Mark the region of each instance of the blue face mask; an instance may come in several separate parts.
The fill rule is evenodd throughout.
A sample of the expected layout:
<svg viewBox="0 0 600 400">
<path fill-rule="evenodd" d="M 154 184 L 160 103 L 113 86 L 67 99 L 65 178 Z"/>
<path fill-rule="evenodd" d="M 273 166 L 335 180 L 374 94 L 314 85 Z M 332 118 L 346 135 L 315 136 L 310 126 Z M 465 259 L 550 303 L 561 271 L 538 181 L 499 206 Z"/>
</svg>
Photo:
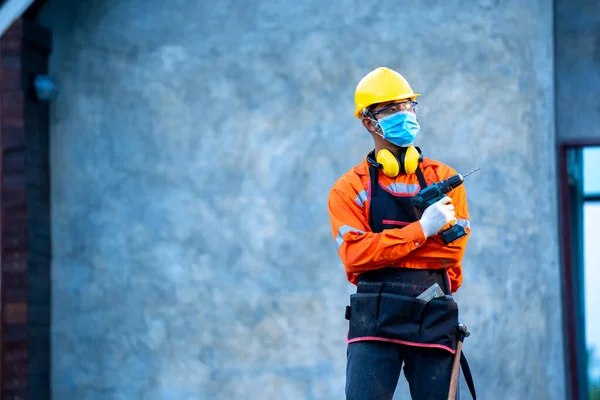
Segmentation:
<svg viewBox="0 0 600 400">
<path fill-rule="evenodd" d="M 405 147 L 414 143 L 416 137 L 420 131 L 420 126 L 414 113 L 408 112 L 399 112 L 383 118 L 377 121 L 383 133 L 383 138 L 395 145 L 401 147 Z"/>
</svg>

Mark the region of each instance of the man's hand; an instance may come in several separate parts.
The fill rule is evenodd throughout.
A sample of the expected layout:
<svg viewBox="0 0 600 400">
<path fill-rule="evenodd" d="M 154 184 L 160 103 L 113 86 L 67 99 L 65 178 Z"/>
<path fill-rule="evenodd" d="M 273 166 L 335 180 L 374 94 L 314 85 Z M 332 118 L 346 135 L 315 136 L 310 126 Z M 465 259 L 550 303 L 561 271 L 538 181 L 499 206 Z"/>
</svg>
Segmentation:
<svg viewBox="0 0 600 400">
<path fill-rule="evenodd" d="M 438 233 L 446 225 L 456 220 L 454 206 L 450 197 L 446 196 L 437 202 L 428 207 L 424 212 L 419 222 L 426 237 L 430 237 Z"/>
</svg>

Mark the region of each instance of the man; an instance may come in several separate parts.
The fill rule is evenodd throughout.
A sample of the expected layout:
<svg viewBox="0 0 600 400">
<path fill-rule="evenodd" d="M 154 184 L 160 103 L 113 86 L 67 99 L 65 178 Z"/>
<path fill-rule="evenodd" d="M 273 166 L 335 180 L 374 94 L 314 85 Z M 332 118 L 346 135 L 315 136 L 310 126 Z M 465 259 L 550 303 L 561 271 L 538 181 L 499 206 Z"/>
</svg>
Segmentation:
<svg viewBox="0 0 600 400">
<path fill-rule="evenodd" d="M 446 197 L 420 212 L 411 203 L 412 197 L 425 187 L 457 174 L 453 169 L 437 161 L 421 156 L 420 150 L 412 145 L 420 130 L 417 118 L 417 95 L 403 76 L 387 68 L 376 68 L 359 82 L 355 92 L 356 115 L 373 138 L 375 148 L 360 163 L 342 176 L 331 189 L 328 205 L 333 234 L 348 280 L 357 286 L 357 293 L 352 295 L 346 317 L 349 321 L 347 356 L 346 400 L 392 399 L 403 366 L 413 400 L 447 399 L 456 341 L 456 326 L 458 322 L 458 308 L 451 295 L 462 285 L 462 260 L 470 229 L 465 189 L 463 184 L 449 192 Z M 438 233 L 453 224 L 462 225 L 464 235 L 446 244 Z M 430 301 L 415 299 L 436 282 L 445 294 Z"/>
</svg>

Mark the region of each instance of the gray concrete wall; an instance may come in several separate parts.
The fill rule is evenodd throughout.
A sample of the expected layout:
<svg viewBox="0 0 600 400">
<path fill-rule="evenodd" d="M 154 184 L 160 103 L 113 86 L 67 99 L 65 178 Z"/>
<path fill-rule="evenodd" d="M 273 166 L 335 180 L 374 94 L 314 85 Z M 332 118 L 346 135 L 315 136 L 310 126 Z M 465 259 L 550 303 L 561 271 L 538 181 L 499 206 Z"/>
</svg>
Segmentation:
<svg viewBox="0 0 600 400">
<path fill-rule="evenodd" d="M 600 128 L 597 123 L 600 119 L 600 66 L 600 2 L 593 0 L 557 0 L 556 5 L 556 22 L 555 27 L 556 49 L 556 96 L 557 100 L 556 119 L 556 130 L 559 141 L 586 141 L 600 144 Z"/>
<path fill-rule="evenodd" d="M 85 6 L 50 0 L 40 20 L 58 31 L 52 70 L 63 89 L 52 110 L 53 248 L 53 394 L 58 399 L 342 399 L 344 390 L 346 322 L 342 313 L 353 287 L 346 281 L 328 225 L 327 194 L 335 180 L 369 151 L 371 139 L 352 116 L 354 86 L 365 73 L 381 64 L 401 71 L 421 94 L 421 146 L 427 154 L 463 171 L 483 166 L 467 183 L 473 229 L 464 264 L 466 278 L 458 296 L 463 320 L 473 331 L 465 346 L 482 399 L 564 399 L 554 151 L 552 2 L 548 1 L 426 1 L 403 4 L 386 0 L 367 6 L 359 0 L 282 2 L 224 0 L 219 2 L 86 1 Z M 396 398 L 406 398 L 405 387 L 401 384 Z"/>
</svg>

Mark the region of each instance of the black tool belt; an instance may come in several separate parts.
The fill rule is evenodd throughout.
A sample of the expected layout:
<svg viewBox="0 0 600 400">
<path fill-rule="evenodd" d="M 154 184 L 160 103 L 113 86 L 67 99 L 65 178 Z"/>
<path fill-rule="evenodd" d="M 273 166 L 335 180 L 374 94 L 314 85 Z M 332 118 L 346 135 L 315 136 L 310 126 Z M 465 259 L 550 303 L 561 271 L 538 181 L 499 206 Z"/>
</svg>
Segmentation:
<svg viewBox="0 0 600 400">
<path fill-rule="evenodd" d="M 350 305 L 346 309 L 346 317 L 350 322 L 348 341 L 366 340 L 382 338 L 409 345 L 440 348 L 454 353 L 457 344 L 458 306 L 450 294 L 450 283 L 444 270 L 427 270 L 387 267 L 359 275 L 357 293 L 350 295 Z M 415 298 L 436 282 L 447 296 L 426 301 Z M 471 394 L 476 399 L 475 389 L 466 357 L 461 353 L 461 366 Z"/>
<path fill-rule="evenodd" d="M 456 327 L 458 323 L 458 306 L 450 294 L 449 284 L 444 270 L 422 270 L 402 268 L 385 268 L 381 270 L 368 272 L 360 276 L 356 293 L 351 295 L 346 317 L 350 322 L 348 340 L 364 338 L 383 338 L 441 348 L 454 351 L 456 347 Z M 438 283 L 447 296 L 424 301 L 415 298 L 434 283 Z"/>
</svg>

